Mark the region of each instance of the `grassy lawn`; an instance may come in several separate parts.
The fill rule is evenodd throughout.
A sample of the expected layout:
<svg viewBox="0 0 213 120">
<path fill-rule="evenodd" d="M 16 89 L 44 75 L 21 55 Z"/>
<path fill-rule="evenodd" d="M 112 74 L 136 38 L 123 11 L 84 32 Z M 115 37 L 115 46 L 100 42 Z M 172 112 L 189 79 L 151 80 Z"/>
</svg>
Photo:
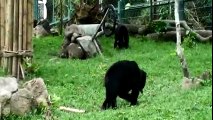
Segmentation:
<svg viewBox="0 0 213 120">
<path fill-rule="evenodd" d="M 208 84 L 198 89 L 190 90 L 186 91 L 181 89 L 182 75 L 183 75 L 179 60 L 175 52 L 176 47 L 174 42 L 157 42 L 149 40 L 144 40 L 140 37 L 131 37 L 130 42 L 131 49 L 118 51 L 113 49 L 113 38 L 108 38 L 102 37 L 100 40 L 103 50 L 104 60 L 99 56 L 85 60 L 61 59 L 54 55 L 59 51 L 63 38 L 61 37 L 48 37 L 40 39 L 34 39 L 34 62 L 39 65 L 39 69 L 35 76 L 42 77 L 45 81 L 50 95 L 55 95 L 61 98 L 59 105 L 81 109 L 85 109 L 87 113 L 68 113 L 55 108 L 52 112 L 55 118 L 59 120 L 212 120 L 212 84 Z M 135 60 L 139 65 L 143 69 L 148 73 L 147 83 L 144 89 L 144 94 L 139 96 L 139 106 L 130 107 L 127 102 L 117 97 L 117 102 L 118 108 L 115 110 L 100 111 L 100 107 L 105 98 L 105 89 L 103 85 L 103 77 L 106 71 L 112 63 L 122 59 Z M 205 44 L 197 43 L 197 46 L 193 48 L 185 48 L 185 54 L 191 75 L 194 76 L 200 75 L 203 71 L 208 70 L 212 71 L 212 44 Z M 20 118 L 24 120 L 43 120 L 43 114 L 33 114 L 33 113 Z M 12 117 L 9 119 L 17 119 Z"/>
</svg>

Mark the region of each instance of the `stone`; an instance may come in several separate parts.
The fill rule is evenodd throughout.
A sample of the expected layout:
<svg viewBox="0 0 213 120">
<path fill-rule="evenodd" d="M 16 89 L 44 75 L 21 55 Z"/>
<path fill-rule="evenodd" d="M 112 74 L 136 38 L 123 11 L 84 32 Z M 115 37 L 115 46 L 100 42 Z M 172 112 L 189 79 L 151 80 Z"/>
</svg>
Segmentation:
<svg viewBox="0 0 213 120">
<path fill-rule="evenodd" d="M 31 80 L 23 84 L 25 85 L 23 87 L 32 93 L 33 98 L 35 102 L 34 104 L 37 105 L 43 105 L 47 106 L 47 104 L 49 101 L 48 96 L 48 92 L 45 84 L 43 79 L 41 78 L 35 78 Z"/>
<path fill-rule="evenodd" d="M 10 104 L 6 104 L 2 109 L 2 115 L 4 116 L 8 116 L 10 113 Z"/>
<path fill-rule="evenodd" d="M 12 94 L 12 96 L 10 101 L 10 105 L 11 107 L 10 106 L 11 113 L 15 114 L 16 115 L 24 115 L 26 113 L 31 111 L 33 96 L 31 92 L 25 88 L 21 89 L 19 89 L 16 93 Z"/>
<path fill-rule="evenodd" d="M 77 59 L 75 58 L 82 59 L 83 59 L 84 55 L 84 53 L 80 46 L 79 45 L 75 43 L 70 43 L 72 44 L 68 45 L 66 49 L 68 54 L 68 58 Z"/>
<path fill-rule="evenodd" d="M 42 37 L 47 36 L 51 33 L 49 33 L 44 29 L 42 25 L 38 25 L 34 28 L 33 29 L 33 37 L 39 38 Z"/>
<path fill-rule="evenodd" d="M 18 90 L 18 86 L 17 79 L 13 77 L 0 77 L 0 118 L 1 116 L 1 115 L 5 113 L 5 114 L 7 113 L 5 109 L 4 111 L 6 103 L 8 102 L 11 97 L 12 93 Z"/>
<path fill-rule="evenodd" d="M 94 43 L 92 40 L 92 37 L 90 36 L 81 36 L 83 37 L 78 37 L 77 40 L 80 45 L 81 43 L 81 45 L 86 53 L 87 57 L 92 57 L 96 55 L 97 53 L 98 52 Z"/>
<path fill-rule="evenodd" d="M 3 91 L 3 89 L 10 92 L 14 92 L 18 90 L 18 86 L 17 79 L 14 77 L 0 77 L 0 93 L 2 89 Z"/>
</svg>

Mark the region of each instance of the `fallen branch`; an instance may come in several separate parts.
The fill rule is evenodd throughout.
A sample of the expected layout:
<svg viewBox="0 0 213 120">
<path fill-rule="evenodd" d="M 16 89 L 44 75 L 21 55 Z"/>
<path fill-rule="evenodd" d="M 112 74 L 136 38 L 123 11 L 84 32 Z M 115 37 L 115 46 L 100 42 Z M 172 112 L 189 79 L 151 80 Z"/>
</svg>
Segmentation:
<svg viewBox="0 0 213 120">
<path fill-rule="evenodd" d="M 188 25 L 186 22 L 187 21 L 179 21 L 181 26 L 184 28 L 186 29 L 184 30 L 187 30 L 195 34 L 195 37 L 201 41 L 205 41 L 213 39 L 212 38 L 212 33 L 210 36 L 204 37 L 200 35 L 200 34 L 195 31 L 197 30 L 192 30 Z M 156 21 L 160 21 L 165 22 L 171 24 L 175 24 L 175 21 L 173 20 L 154 20 Z"/>
<path fill-rule="evenodd" d="M 82 110 L 68 107 L 60 106 L 59 109 L 62 110 L 70 112 L 83 113 L 85 113 L 85 110 Z"/>
<path fill-rule="evenodd" d="M 147 34 L 146 37 L 152 40 L 159 40 L 168 41 L 172 41 L 176 42 L 176 31 L 168 31 L 170 32 L 162 33 L 155 33 Z M 184 36 L 185 35 L 185 31 L 181 31 L 181 36 Z"/>
</svg>

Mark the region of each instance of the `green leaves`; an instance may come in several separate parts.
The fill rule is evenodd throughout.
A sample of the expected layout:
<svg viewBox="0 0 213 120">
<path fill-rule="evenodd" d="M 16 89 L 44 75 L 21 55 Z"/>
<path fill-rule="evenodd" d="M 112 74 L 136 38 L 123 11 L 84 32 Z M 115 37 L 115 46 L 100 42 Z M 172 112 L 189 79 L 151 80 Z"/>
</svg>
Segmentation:
<svg viewBox="0 0 213 120">
<path fill-rule="evenodd" d="M 32 61 L 32 58 L 27 57 L 23 59 L 23 65 L 25 72 L 26 75 L 29 76 L 37 76 L 39 71 L 40 66 L 36 63 Z"/>
<path fill-rule="evenodd" d="M 185 48 L 188 47 L 188 48 L 192 48 L 196 47 L 197 43 L 196 45 L 196 38 L 195 34 L 190 31 L 186 31 L 186 36 L 185 34 L 183 44 Z"/>
</svg>

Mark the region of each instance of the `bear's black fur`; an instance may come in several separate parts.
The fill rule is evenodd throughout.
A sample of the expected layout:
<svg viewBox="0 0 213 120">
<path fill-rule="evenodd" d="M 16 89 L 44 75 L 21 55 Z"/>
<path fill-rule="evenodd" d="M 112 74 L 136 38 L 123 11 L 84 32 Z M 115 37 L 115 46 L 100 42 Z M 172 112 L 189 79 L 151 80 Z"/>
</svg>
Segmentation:
<svg viewBox="0 0 213 120">
<path fill-rule="evenodd" d="M 139 93 L 139 92 L 143 93 L 143 89 L 146 83 L 146 76 L 147 76 L 146 72 L 140 69 L 138 65 L 135 61 L 122 60 L 115 63 L 109 68 L 105 75 L 105 79 L 106 97 L 105 101 L 103 102 L 102 109 L 107 109 L 111 107 L 114 108 L 116 107 L 116 97 L 119 96 L 119 97 L 124 99 L 131 103 L 131 105 L 136 105 Z"/>
<path fill-rule="evenodd" d="M 114 48 L 120 48 L 118 49 L 127 48 L 125 49 L 129 48 L 129 36 L 128 29 L 126 28 L 127 27 L 121 24 L 120 24 L 116 27 L 115 31 L 115 35 Z"/>
</svg>

